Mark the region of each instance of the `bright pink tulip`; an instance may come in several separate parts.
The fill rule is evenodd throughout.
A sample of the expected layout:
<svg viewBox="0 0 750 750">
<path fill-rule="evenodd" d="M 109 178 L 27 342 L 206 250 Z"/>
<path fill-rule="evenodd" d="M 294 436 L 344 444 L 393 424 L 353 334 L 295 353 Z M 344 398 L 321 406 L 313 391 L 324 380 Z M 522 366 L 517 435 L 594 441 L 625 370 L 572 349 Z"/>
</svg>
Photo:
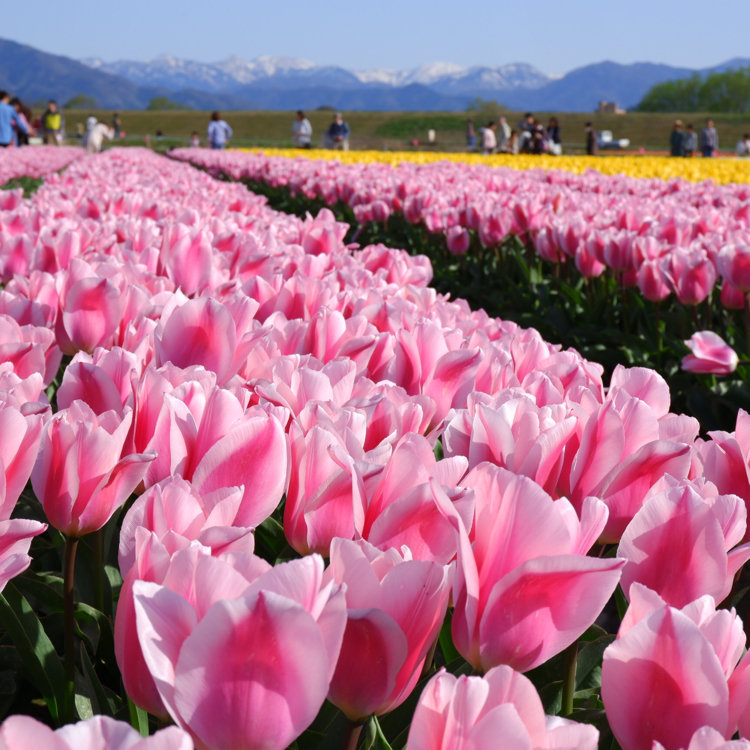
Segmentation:
<svg viewBox="0 0 750 750">
<path fill-rule="evenodd" d="M 463 456 L 456 456 L 437 461 L 430 442 L 420 435 L 407 434 L 397 444 L 371 494 L 367 508 L 362 535 L 375 546 L 384 549 L 407 545 L 416 559 L 448 563 L 454 558 L 457 550 L 457 538 L 453 525 L 443 517 L 436 504 L 435 493 L 450 500 L 466 526 L 470 527 L 473 514 L 473 497 L 471 491 L 456 487 L 466 471 L 467 463 Z"/>
<path fill-rule="evenodd" d="M 283 750 L 313 721 L 326 697 L 338 657 L 346 621 L 346 609 L 343 588 L 333 583 L 323 583 L 323 560 L 316 555 L 277 566 L 255 580 L 241 597 L 223 598 L 210 590 L 210 583 L 194 604 L 165 586 L 139 581 L 133 586 L 138 634 L 146 661 L 169 714 L 192 735 L 199 750 Z"/>
<path fill-rule="evenodd" d="M 555 748 L 559 750 L 593 750 L 597 748 L 599 733 L 593 726 L 575 723 L 555 717 L 545 717 L 542 703 L 531 681 L 506 666 L 498 666 L 488 671 L 483 677 L 463 675 L 456 677 L 442 670 L 428 682 L 418 702 L 408 735 L 407 750 L 458 750 L 462 748 L 474 750 L 522 750 L 539 750 Z"/>
<path fill-rule="evenodd" d="M 471 239 L 468 231 L 458 226 L 450 227 L 446 232 L 446 242 L 450 253 L 454 255 L 463 255 L 469 250 Z"/>
<path fill-rule="evenodd" d="M 66 726 L 54 731 L 32 717 L 18 715 L 7 718 L 0 727 L 0 750 L 28 750 L 28 748 L 44 748 L 44 750 L 193 750 L 194 745 L 189 735 L 178 727 L 169 727 L 159 731 L 149 737 L 144 738 L 126 722 L 118 721 L 106 716 L 95 716 L 90 719 Z"/>
<path fill-rule="evenodd" d="M 189 301 L 172 309 L 162 322 L 155 336 L 155 346 L 156 364 L 161 365 L 167 362 L 182 368 L 198 364 L 215 373 L 221 385 L 225 382 L 237 371 L 234 365 L 237 346 L 237 333 L 235 323 L 229 310 L 219 302 L 209 297 L 204 297 Z"/>
<path fill-rule="evenodd" d="M 735 493 L 744 499 L 746 507 L 750 507 L 750 415 L 740 408 L 737 417 L 735 430 L 732 434 L 721 431 L 709 432 L 710 440 L 700 446 L 704 477 L 718 487 L 719 493 L 726 494 Z M 746 531 L 743 541 L 750 541 L 750 532 Z"/>
<path fill-rule="evenodd" d="M 721 287 L 720 300 L 722 305 L 727 309 L 742 310 L 745 306 L 745 293 L 728 282 L 729 281 L 724 280 Z"/>
<path fill-rule="evenodd" d="M 746 510 L 742 499 L 734 495 L 720 495 L 711 483 L 672 483 L 668 489 L 651 492 L 624 532 L 618 548 L 618 556 L 627 560 L 622 575 L 622 588 L 627 592 L 634 580 L 657 592 L 670 606 L 681 607 L 706 593 L 720 603 L 729 594 L 736 573 L 750 557 L 750 544 L 735 547 L 743 538 L 746 526 Z"/>
<path fill-rule="evenodd" d="M 104 526 L 116 509 L 125 502 L 141 481 L 153 455 L 133 454 L 122 456 L 123 446 L 131 421 L 131 413 L 127 412 L 124 419 L 111 411 L 97 416 L 84 402 L 76 401 L 68 408 L 57 413 L 46 425 L 38 458 L 31 475 L 32 485 L 52 525 L 67 535 L 79 537 L 99 529 Z"/>
<path fill-rule="evenodd" d="M 587 500 L 582 510 L 582 521 L 565 498 L 555 501 L 531 480 L 488 464 L 479 464 L 461 484 L 474 489 L 476 505 L 473 546 L 463 523 L 451 505 L 443 503 L 443 512 L 451 518 L 459 531 L 460 543 L 454 589 L 453 639 L 457 649 L 475 668 L 485 670 L 500 664 L 507 664 L 520 671 L 531 669 L 558 653 L 579 637 L 594 621 L 616 587 L 624 561 L 617 559 L 595 559 L 585 554 L 597 538 L 606 521 L 606 507 L 593 497 Z"/>
<path fill-rule="evenodd" d="M 736 288 L 745 293 L 750 292 L 750 245 L 728 245 L 719 252 L 717 259 L 717 264 L 722 277 Z"/>
<path fill-rule="evenodd" d="M 722 338 L 712 331 L 702 331 L 693 334 L 691 338 L 683 343 L 693 352 L 682 359 L 681 368 L 690 372 L 724 375 L 729 374 L 735 371 L 739 362 L 738 355 Z"/>
<path fill-rule="evenodd" d="M 9 580 L 26 570 L 32 561 L 28 553 L 32 539 L 45 531 L 48 525 L 25 519 L 0 520 L 0 593 Z"/>
<path fill-rule="evenodd" d="M 62 311 L 62 324 L 73 351 L 82 350 L 91 353 L 97 346 L 105 346 L 109 343 L 120 321 L 122 312 L 121 291 L 111 282 L 105 278 L 94 277 L 79 279 L 67 291 Z M 61 348 L 68 353 L 72 353 L 69 348 L 60 341 Z"/>
<path fill-rule="evenodd" d="M 736 718 L 730 711 L 730 677 L 744 649 L 745 639 L 741 621 L 732 610 L 715 610 L 713 600 L 706 595 L 679 610 L 665 605 L 658 595 L 639 584 L 632 584 L 630 591 L 631 603 L 616 641 L 605 650 L 602 669 L 602 697 L 611 727 L 623 750 L 651 750 L 653 741 L 659 741 L 666 750 L 676 750 L 687 747 L 694 733 L 702 727 L 711 727 L 727 739 L 736 730 Z"/>
<path fill-rule="evenodd" d="M 365 482 L 371 482 L 382 470 L 382 465 L 371 459 L 379 457 L 382 451 L 375 450 L 369 455 L 364 452 L 358 439 L 349 427 L 323 423 L 314 425 L 306 432 L 294 420 L 289 427 L 291 446 L 291 464 L 297 468 L 291 473 L 284 511 L 284 532 L 291 546 L 303 555 L 311 551 L 327 554 L 332 540 L 337 536 L 352 539 L 362 534 L 367 499 Z"/>
<path fill-rule="evenodd" d="M 330 564 L 325 576 L 337 583 L 345 583 L 348 619 L 340 654 L 328 698 L 353 720 L 361 720 L 373 713 L 380 715 L 394 709 L 408 697 L 420 677 L 428 651 L 436 639 L 445 616 L 450 590 L 449 568 L 436 563 L 411 560 L 409 555 L 393 549 L 382 552 L 363 540 L 357 541 L 333 539 Z"/>
<path fill-rule="evenodd" d="M 666 281 L 681 303 L 685 305 L 695 305 L 706 299 L 715 284 L 717 276 L 717 270 L 711 258 L 702 250 L 674 250 L 662 260 L 662 268 Z"/>
</svg>

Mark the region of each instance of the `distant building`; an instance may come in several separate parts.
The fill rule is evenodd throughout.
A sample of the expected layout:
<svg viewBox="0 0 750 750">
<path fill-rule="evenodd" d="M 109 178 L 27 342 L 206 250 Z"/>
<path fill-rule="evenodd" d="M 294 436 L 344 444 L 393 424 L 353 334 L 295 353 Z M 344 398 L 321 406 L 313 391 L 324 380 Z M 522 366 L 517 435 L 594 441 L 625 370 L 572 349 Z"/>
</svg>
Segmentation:
<svg viewBox="0 0 750 750">
<path fill-rule="evenodd" d="M 597 113 L 606 114 L 613 114 L 618 115 L 625 114 L 627 111 L 619 107 L 616 102 L 604 101 L 600 101 L 598 105 Z"/>
</svg>

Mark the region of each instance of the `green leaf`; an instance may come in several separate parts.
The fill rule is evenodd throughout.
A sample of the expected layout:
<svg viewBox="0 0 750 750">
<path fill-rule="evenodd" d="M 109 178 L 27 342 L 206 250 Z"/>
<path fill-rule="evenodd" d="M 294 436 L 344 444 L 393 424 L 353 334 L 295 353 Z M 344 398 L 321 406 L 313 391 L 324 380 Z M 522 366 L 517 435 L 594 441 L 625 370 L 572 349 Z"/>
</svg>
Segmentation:
<svg viewBox="0 0 750 750">
<path fill-rule="evenodd" d="M 59 724 L 62 720 L 61 714 L 64 703 L 66 681 L 63 665 L 41 623 L 28 602 L 10 582 L 0 596 L 0 620 L 13 641 L 23 662 L 25 674 L 43 697 L 53 721 Z"/>
<path fill-rule="evenodd" d="M 142 737 L 146 737 L 149 736 L 149 732 L 148 713 L 143 709 L 135 705 L 129 697 L 127 699 L 131 726 L 139 732 Z"/>
<path fill-rule="evenodd" d="M 98 677 L 85 647 L 81 642 L 80 654 L 83 673 L 82 688 L 90 699 L 95 713 L 98 714 L 104 714 L 114 717 L 115 713 L 114 706 L 111 700 L 107 696 L 105 689 Z"/>
</svg>

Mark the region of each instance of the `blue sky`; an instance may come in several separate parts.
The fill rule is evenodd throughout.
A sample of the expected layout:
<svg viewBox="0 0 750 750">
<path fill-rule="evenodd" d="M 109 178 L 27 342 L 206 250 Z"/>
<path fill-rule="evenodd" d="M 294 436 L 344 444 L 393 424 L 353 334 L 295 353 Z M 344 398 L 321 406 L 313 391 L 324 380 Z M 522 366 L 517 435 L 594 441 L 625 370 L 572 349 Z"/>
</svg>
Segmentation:
<svg viewBox="0 0 750 750">
<path fill-rule="evenodd" d="M 449 2 L 445 0 L 304 0 L 217 0 L 213 2 L 186 0 L 73 0 L 37 0 L 33 3 L 3 1 L 0 36 L 51 52 L 76 58 L 96 56 L 108 61 L 120 59 L 148 60 L 162 53 L 206 62 L 217 61 L 234 54 L 249 60 L 261 55 L 303 57 L 319 64 L 336 64 L 350 69 L 411 68 L 426 62 L 443 61 L 466 65 L 497 65 L 527 61 L 547 74 L 561 74 L 586 64 L 608 59 L 623 63 L 651 61 L 693 68 L 707 67 L 737 56 L 750 56 L 747 0 L 709 2 L 694 0 L 600 0 L 494 0 L 475 2 Z"/>
</svg>

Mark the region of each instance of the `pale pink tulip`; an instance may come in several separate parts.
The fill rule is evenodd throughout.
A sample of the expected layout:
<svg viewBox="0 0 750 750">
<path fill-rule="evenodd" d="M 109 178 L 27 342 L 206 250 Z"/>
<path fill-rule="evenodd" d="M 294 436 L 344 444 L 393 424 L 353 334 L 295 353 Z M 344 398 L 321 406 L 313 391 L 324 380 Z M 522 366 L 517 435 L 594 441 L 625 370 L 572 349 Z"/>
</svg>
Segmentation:
<svg viewBox="0 0 750 750">
<path fill-rule="evenodd" d="M 682 359 L 681 368 L 690 372 L 724 375 L 734 372 L 738 365 L 739 359 L 736 353 L 722 338 L 712 331 L 695 332 L 692 337 L 683 343 L 693 352 Z"/>
<path fill-rule="evenodd" d="M 650 492 L 643 504 L 623 533 L 617 555 L 626 560 L 621 583 L 625 592 L 635 580 L 657 592 L 670 606 L 681 607 L 707 593 L 720 603 L 729 593 L 736 573 L 750 557 L 750 543 L 735 547 L 743 538 L 746 526 L 746 510 L 742 499 L 734 495 L 720 495 L 711 483 L 678 483 L 668 480 L 669 488 Z"/>
<path fill-rule="evenodd" d="M 118 721 L 107 716 L 99 716 L 54 730 L 29 716 L 18 715 L 7 718 L 0 727 L 0 750 L 28 750 L 28 748 L 44 748 L 44 750 L 193 750 L 194 746 L 189 734 L 176 727 L 169 727 L 161 730 L 149 737 L 144 738 L 126 722 Z"/>
<path fill-rule="evenodd" d="M 726 739 L 735 732 L 737 718 L 730 708 L 730 689 L 732 673 L 744 649 L 745 638 L 741 622 L 733 610 L 715 610 L 712 597 L 704 596 L 680 609 L 668 607 L 658 595 L 638 583 L 630 587 L 631 603 L 616 640 L 604 653 L 602 672 L 602 696 L 610 725 L 623 750 L 651 750 L 653 741 L 661 743 L 666 750 L 676 750 L 687 747 L 694 733 L 702 727 L 711 727 Z"/>
<path fill-rule="evenodd" d="M 410 750 L 458 750 L 462 748 L 477 750 L 493 750 L 497 748 L 539 750 L 556 748 L 560 750 L 596 750 L 600 733 L 593 726 L 571 722 L 557 717 L 545 717 L 542 703 L 530 680 L 506 666 L 498 666 L 488 671 L 483 677 L 463 675 L 456 677 L 442 670 L 427 683 L 418 702 L 410 728 L 406 748 Z"/>
<path fill-rule="evenodd" d="M 451 505 L 443 502 L 442 510 L 457 526 L 460 542 L 453 597 L 455 607 L 452 623 L 453 638 L 457 649 L 475 668 L 484 670 L 503 663 L 523 672 L 539 665 L 575 641 L 595 620 L 619 581 L 623 560 L 588 558 L 585 553 L 592 545 L 606 522 L 607 508 L 593 497 L 585 502 L 580 520 L 567 499 L 554 500 L 532 481 L 489 464 L 479 464 L 461 484 L 474 489 L 476 506 L 472 545 L 463 523 Z"/>
<path fill-rule="evenodd" d="M 25 519 L 0 520 L 0 593 L 9 580 L 18 575 L 28 568 L 32 559 L 28 554 L 29 549 L 32 539 L 45 531 L 48 525 Z"/>
<path fill-rule="evenodd" d="M 242 596 L 227 599 L 204 589 L 202 600 L 193 604 L 183 596 L 157 584 L 140 581 L 133 586 L 138 634 L 147 664 L 170 715 L 191 734 L 200 750 L 233 750 L 240 747 L 250 750 L 283 750 L 313 721 L 326 697 L 338 657 L 346 621 L 346 607 L 342 586 L 323 582 L 323 560 L 316 555 L 277 566 L 255 580 Z"/>
<path fill-rule="evenodd" d="M 411 560 L 407 549 L 401 552 L 394 549 L 382 552 L 363 540 L 357 542 L 335 538 L 332 544 L 330 565 L 326 573 L 328 579 L 345 584 L 348 618 L 340 655 L 330 688 L 329 699 L 351 719 L 361 720 L 373 713 L 380 715 L 394 709 L 408 697 L 420 677 L 428 651 L 436 639 L 445 616 L 451 584 L 448 567 L 435 563 Z"/>
<path fill-rule="evenodd" d="M 711 727 L 702 727 L 693 734 L 687 747 L 679 750 L 750 750 L 750 741 L 746 740 L 726 740 L 721 734 Z M 662 744 L 655 741 L 651 750 L 666 750 Z"/>
</svg>

